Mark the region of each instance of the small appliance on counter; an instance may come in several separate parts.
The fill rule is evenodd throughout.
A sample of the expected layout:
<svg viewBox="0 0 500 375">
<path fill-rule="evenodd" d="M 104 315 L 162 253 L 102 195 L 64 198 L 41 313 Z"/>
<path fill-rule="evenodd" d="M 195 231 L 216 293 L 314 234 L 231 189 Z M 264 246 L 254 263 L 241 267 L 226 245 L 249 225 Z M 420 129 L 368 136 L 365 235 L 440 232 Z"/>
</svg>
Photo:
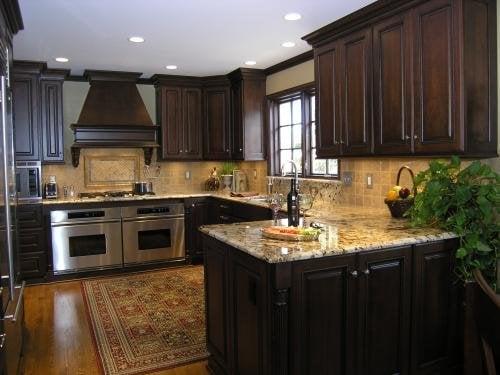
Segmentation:
<svg viewBox="0 0 500 375">
<path fill-rule="evenodd" d="M 16 161 L 15 171 L 16 183 L 17 196 L 20 201 L 27 202 L 37 201 L 42 199 L 41 174 L 41 163 L 38 161 Z"/>
<path fill-rule="evenodd" d="M 45 188 L 44 190 L 46 199 L 57 199 L 58 195 L 58 189 L 55 176 L 49 176 L 49 181 L 45 184 Z"/>
<path fill-rule="evenodd" d="M 135 182 L 134 182 L 132 187 L 132 191 L 134 195 L 146 195 L 153 194 L 153 186 L 151 181 L 147 182 L 143 181 L 137 181 Z"/>
</svg>

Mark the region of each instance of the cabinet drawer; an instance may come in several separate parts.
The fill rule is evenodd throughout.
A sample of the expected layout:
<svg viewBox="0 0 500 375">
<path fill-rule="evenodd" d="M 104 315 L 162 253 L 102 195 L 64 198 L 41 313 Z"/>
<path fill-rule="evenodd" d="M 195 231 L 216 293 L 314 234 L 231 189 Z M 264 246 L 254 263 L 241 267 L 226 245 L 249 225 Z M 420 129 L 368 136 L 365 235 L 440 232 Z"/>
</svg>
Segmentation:
<svg viewBox="0 0 500 375">
<path fill-rule="evenodd" d="M 24 253 L 45 252 L 46 248 L 46 239 L 45 234 L 43 230 L 23 230 L 19 232 L 18 238 L 18 242 L 19 248 L 20 253 Z"/>
<path fill-rule="evenodd" d="M 21 205 L 17 207 L 17 219 L 19 228 L 41 228 L 43 224 L 42 206 L 39 203 L 34 205 Z"/>
<path fill-rule="evenodd" d="M 20 266 L 21 274 L 23 278 L 37 277 L 42 277 L 46 275 L 47 271 L 47 257 L 46 253 L 40 252 L 42 253 L 20 254 Z"/>
</svg>

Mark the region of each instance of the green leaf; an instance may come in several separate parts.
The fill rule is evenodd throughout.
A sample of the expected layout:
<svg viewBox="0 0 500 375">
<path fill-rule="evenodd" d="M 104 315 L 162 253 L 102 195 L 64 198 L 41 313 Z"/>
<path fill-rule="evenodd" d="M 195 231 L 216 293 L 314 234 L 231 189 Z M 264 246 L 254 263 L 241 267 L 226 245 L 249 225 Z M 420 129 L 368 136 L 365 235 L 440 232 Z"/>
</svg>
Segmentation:
<svg viewBox="0 0 500 375">
<path fill-rule="evenodd" d="M 482 241 L 478 241 L 476 244 L 476 247 L 478 251 L 483 252 L 491 252 L 492 250 L 492 248 L 483 242 Z"/>
<path fill-rule="evenodd" d="M 460 258 L 459 259 L 463 258 L 467 256 L 467 252 L 465 248 L 462 247 L 460 248 L 456 251 L 456 258 Z"/>
</svg>

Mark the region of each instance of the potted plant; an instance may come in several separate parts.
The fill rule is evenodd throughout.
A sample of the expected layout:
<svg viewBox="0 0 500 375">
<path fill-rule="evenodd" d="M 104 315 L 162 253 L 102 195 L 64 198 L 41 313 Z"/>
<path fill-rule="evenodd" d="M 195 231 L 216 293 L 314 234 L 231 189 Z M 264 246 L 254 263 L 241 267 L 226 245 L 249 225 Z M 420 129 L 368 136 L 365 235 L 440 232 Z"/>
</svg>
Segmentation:
<svg viewBox="0 0 500 375">
<path fill-rule="evenodd" d="M 460 239 L 460 245 L 456 253 L 457 263 L 456 271 L 463 281 L 473 281 L 473 270 L 479 269 L 492 288 L 498 292 L 499 283 L 496 271 L 499 264 L 499 233 L 500 175 L 493 171 L 490 166 L 475 161 L 465 168 L 461 169 L 461 163 L 459 157 L 452 157 L 450 162 L 438 161 L 431 161 L 428 169 L 421 172 L 415 177 L 415 184 L 419 193 L 415 196 L 414 204 L 406 214 L 410 219 L 411 223 L 416 226 L 436 226 L 456 233 Z"/>
<path fill-rule="evenodd" d="M 233 177 L 233 172 L 236 168 L 236 164 L 233 162 L 228 161 L 230 162 L 224 162 L 222 166 L 221 173 L 222 181 L 224 185 L 224 190 L 230 190 L 231 188 Z"/>
<path fill-rule="evenodd" d="M 481 364 L 481 358 L 478 348 L 478 333 L 474 319 L 476 286 L 473 276 L 481 275 L 491 288 L 492 294 L 499 293 L 499 230 L 500 176 L 488 166 L 475 161 L 462 170 L 459 157 L 452 157 L 449 163 L 441 161 L 431 161 L 428 169 L 419 173 L 414 180 L 418 191 L 413 205 L 405 214 L 414 226 L 436 226 L 456 233 L 459 237 L 460 245 L 456 252 L 456 272 L 464 283 L 462 299 L 463 300 L 464 374 L 476 374 Z"/>
</svg>

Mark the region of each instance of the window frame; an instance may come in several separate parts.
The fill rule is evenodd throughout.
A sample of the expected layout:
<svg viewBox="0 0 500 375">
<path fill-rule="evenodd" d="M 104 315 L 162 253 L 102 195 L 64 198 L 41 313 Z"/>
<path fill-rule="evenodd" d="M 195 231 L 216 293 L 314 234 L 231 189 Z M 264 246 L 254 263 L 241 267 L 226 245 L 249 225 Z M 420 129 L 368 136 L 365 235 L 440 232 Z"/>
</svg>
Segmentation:
<svg viewBox="0 0 500 375">
<path fill-rule="evenodd" d="M 311 119 L 310 106 L 311 97 L 315 97 L 316 112 L 317 110 L 317 97 L 315 94 L 315 83 L 310 83 L 298 86 L 272 94 L 267 96 L 269 133 L 269 153 L 268 168 L 270 175 L 281 176 L 280 143 L 279 105 L 284 102 L 291 101 L 300 97 L 301 103 L 302 143 L 302 173 L 298 174 L 303 178 L 322 179 L 332 179 L 336 180 L 340 179 L 340 160 L 337 158 L 338 172 L 336 175 L 312 174 L 312 158 L 311 127 L 313 120 L 317 125 L 317 114 L 315 119 Z M 316 148 L 318 143 L 316 141 Z"/>
</svg>

